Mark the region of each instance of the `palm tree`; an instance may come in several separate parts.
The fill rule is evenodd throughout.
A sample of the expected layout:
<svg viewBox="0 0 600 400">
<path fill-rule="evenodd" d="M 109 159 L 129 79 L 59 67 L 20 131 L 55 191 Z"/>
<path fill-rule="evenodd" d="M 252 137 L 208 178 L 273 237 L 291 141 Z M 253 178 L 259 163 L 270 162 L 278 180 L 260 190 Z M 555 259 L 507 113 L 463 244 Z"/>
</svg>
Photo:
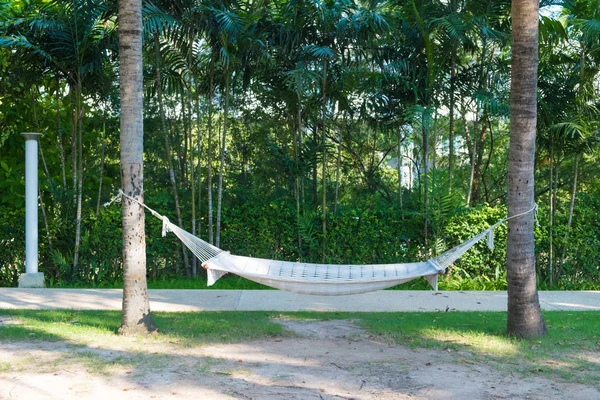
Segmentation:
<svg viewBox="0 0 600 400">
<path fill-rule="evenodd" d="M 443 50 L 440 55 L 442 58 L 441 63 L 449 69 L 448 106 L 448 191 L 452 192 L 452 187 L 455 153 L 455 117 L 457 90 L 457 75 L 459 63 L 465 52 L 470 52 L 475 47 L 471 37 L 471 31 L 473 27 L 473 20 L 470 13 L 466 11 L 467 2 L 455 0 L 450 0 L 446 4 L 440 3 L 438 8 L 442 16 L 432 19 L 432 24 L 438 31 L 439 48 Z"/>
<path fill-rule="evenodd" d="M 511 92 L 510 96 L 511 118 L 508 175 L 508 214 L 513 217 L 508 221 L 507 256 L 508 310 L 507 330 L 509 335 L 524 338 L 537 337 L 546 334 L 546 327 L 541 313 L 536 284 L 536 277 L 533 230 L 534 214 L 529 211 L 534 209 L 534 172 L 537 107 L 538 26 L 538 0 L 514 0 L 512 7 L 512 20 L 513 28 L 512 45 Z"/>
<path fill-rule="evenodd" d="M 236 51 L 238 47 L 237 40 L 243 36 L 246 26 L 240 14 L 230 10 L 215 10 L 216 17 L 219 23 L 220 33 L 220 51 L 224 77 L 223 100 L 223 121 L 220 154 L 217 200 L 216 231 L 215 232 L 215 246 L 220 247 L 221 231 L 221 226 L 223 202 L 223 185 L 228 127 L 229 123 L 231 80 L 236 61 Z"/>
<path fill-rule="evenodd" d="M 177 217 L 178 225 L 183 228 L 181 208 L 174 168 L 171 156 L 171 147 L 167 128 L 163 97 L 163 88 L 162 67 L 163 61 L 161 55 L 162 48 L 160 38 L 161 33 L 165 31 L 176 32 L 178 27 L 175 20 L 170 16 L 155 6 L 148 4 L 145 8 L 144 17 L 146 25 L 145 33 L 152 36 L 153 42 L 154 57 L 155 89 L 160 121 L 160 133 L 163 138 L 169 178 L 171 184 Z M 181 246 L 185 270 L 188 277 L 191 276 L 191 272 L 187 248 L 182 244 Z M 170 57 L 173 71 L 180 68 L 183 63 L 179 54 L 174 54 L 174 56 Z M 172 71 L 179 79 L 168 80 L 175 83 L 176 88 L 170 88 L 175 91 L 182 90 L 183 83 L 179 73 Z"/>
<path fill-rule="evenodd" d="M 119 45 L 120 67 L 121 119 L 121 132 L 120 136 L 122 189 L 125 194 L 132 197 L 138 201 L 143 202 L 143 94 L 142 49 L 142 8 L 140 0 L 119 0 Z M 150 311 L 146 278 L 145 223 L 143 206 L 127 198 L 123 202 L 122 216 L 123 230 L 123 257 L 124 279 L 122 321 L 119 333 L 123 335 L 134 335 L 147 333 L 156 330 Z"/>
<path fill-rule="evenodd" d="M 208 64 L 208 92 L 206 96 L 208 105 L 207 126 L 207 191 L 208 213 L 208 242 L 214 243 L 215 230 L 213 219 L 213 136 L 214 99 L 217 83 L 216 77 L 220 54 L 227 79 L 224 79 L 226 88 L 230 82 L 231 66 L 234 43 L 241 34 L 245 27 L 237 14 L 231 10 L 235 2 L 228 0 L 223 0 L 218 2 L 207 1 L 191 4 L 185 16 L 184 30 L 187 32 L 192 31 L 202 32 L 204 43 L 208 54 L 203 58 Z M 222 179 L 223 170 L 220 168 L 219 179 L 217 221 L 216 231 L 217 246 L 220 239 L 220 224 L 223 181 Z M 223 165 L 225 148 L 221 147 L 220 152 L 221 165 Z M 228 110 L 228 93 L 226 94 L 224 109 Z M 223 128 L 223 136 L 227 136 L 227 121 Z"/>
<path fill-rule="evenodd" d="M 25 18 L 15 18 L 8 26 L 8 36 L 0 40 L 0 46 L 8 46 L 21 49 L 35 57 L 42 65 L 44 71 L 52 70 L 57 80 L 57 94 L 60 83 L 60 77 L 66 77 L 69 85 L 72 102 L 71 169 L 73 198 L 76 209 L 75 235 L 73 255 L 73 275 L 80 275 L 79 259 L 83 211 L 83 124 L 85 112 L 83 99 L 84 85 L 88 79 L 102 79 L 108 57 L 107 49 L 111 47 L 113 40 L 114 25 L 110 19 L 112 11 L 110 5 L 98 0 L 81 0 L 59 1 L 55 0 L 32 6 L 35 12 L 26 13 Z M 61 163 L 64 169 L 64 154 L 62 148 L 62 138 L 58 127 L 58 142 L 61 155 Z M 62 180 L 66 182 L 64 171 Z M 60 115 L 58 119 L 60 125 Z"/>
</svg>

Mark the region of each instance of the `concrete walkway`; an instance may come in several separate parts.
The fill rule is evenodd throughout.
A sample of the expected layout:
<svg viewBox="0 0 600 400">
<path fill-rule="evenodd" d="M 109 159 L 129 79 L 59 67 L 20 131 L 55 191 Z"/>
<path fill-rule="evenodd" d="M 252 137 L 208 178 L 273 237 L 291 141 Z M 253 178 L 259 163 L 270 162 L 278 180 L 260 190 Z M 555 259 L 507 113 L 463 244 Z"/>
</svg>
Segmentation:
<svg viewBox="0 0 600 400">
<path fill-rule="evenodd" d="M 450 291 L 439 292 L 429 291 L 382 291 L 350 296 L 312 296 L 272 290 L 149 290 L 152 311 L 329 311 L 350 312 L 437 311 L 507 311 L 507 293 L 503 291 L 470 291 L 466 292 Z M 0 288 L 0 309 L 69 309 L 92 310 L 120 310 L 122 305 L 122 289 L 32 289 Z M 539 291 L 541 307 L 545 310 L 583 311 L 595 310 L 600 312 L 600 291 Z"/>
</svg>

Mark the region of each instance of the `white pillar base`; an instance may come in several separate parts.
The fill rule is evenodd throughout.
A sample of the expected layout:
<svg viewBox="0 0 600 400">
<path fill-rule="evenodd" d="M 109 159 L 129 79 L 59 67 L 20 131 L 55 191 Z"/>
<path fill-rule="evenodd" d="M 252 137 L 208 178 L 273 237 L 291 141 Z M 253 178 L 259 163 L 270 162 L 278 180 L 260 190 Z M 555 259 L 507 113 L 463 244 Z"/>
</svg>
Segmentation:
<svg viewBox="0 0 600 400">
<path fill-rule="evenodd" d="M 44 275 L 41 271 L 36 273 L 22 273 L 19 278 L 18 288 L 45 288 L 44 281 Z"/>
</svg>

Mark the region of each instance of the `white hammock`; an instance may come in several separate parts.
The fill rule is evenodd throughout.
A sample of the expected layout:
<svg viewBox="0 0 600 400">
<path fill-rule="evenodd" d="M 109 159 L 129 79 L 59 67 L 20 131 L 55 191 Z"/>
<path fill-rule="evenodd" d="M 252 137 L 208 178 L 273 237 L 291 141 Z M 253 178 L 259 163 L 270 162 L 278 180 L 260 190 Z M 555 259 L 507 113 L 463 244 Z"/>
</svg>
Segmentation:
<svg viewBox="0 0 600 400">
<path fill-rule="evenodd" d="M 218 248 L 182 229 L 164 217 L 160 217 L 163 221 L 163 233 L 173 232 L 199 260 L 207 271 L 209 287 L 228 272 L 271 287 L 293 292 L 317 295 L 342 295 L 355 294 L 385 289 L 424 276 L 436 291 L 438 275 L 444 273 L 445 269 L 486 235 L 488 236 L 488 245 L 493 249 L 493 229 L 504 221 L 498 223 L 450 250 L 436 257 L 423 262 L 383 264 L 349 265 L 323 264 L 283 261 L 233 255 Z"/>
<path fill-rule="evenodd" d="M 537 206 L 524 213 L 503 219 L 475 236 L 436 257 L 423 262 L 388 264 L 347 265 L 306 263 L 263 259 L 233 255 L 216 247 L 173 224 L 168 219 L 137 200 L 122 193 L 119 194 L 139 203 L 155 216 L 163 221 L 163 237 L 168 232 L 174 233 L 193 254 L 200 260 L 208 275 L 208 286 L 213 285 L 219 278 L 228 273 L 232 273 L 265 285 L 287 291 L 316 295 L 343 295 L 363 293 L 388 288 L 424 276 L 435 290 L 437 290 L 438 275 L 443 274 L 449 266 L 479 241 L 486 236 L 488 247 L 493 250 L 493 232 L 496 227 L 509 219 L 523 215 L 535 210 Z"/>
</svg>

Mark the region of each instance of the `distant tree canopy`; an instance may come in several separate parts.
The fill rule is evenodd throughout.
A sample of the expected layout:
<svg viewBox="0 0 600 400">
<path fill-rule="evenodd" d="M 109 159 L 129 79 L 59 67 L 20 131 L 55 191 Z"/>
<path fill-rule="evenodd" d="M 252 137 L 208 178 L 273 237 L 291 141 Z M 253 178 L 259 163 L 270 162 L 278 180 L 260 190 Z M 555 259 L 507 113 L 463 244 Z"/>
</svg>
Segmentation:
<svg viewBox="0 0 600 400">
<path fill-rule="evenodd" d="M 423 259 L 448 248 L 506 215 L 510 69 L 510 2 L 493 0 L 441 1 L 203 1 L 144 1 L 144 201 L 201 237 L 235 253 L 277 259 L 355 263 L 377 263 Z M 119 80 L 116 0 L 22 0 L 0 4 L 0 220 L 0 286 L 14 285 L 24 264 L 24 146 L 20 131 L 40 131 L 40 267 L 51 284 L 102 284 L 122 280 L 120 208 L 103 207 L 121 186 L 119 167 Z M 600 181 L 597 176 L 600 81 L 600 8 L 595 0 L 576 0 L 541 9 L 535 190 L 540 225 L 536 230 L 536 261 L 541 285 L 563 288 L 597 288 L 600 284 Z M 454 266 L 446 284 L 450 288 L 502 288 L 505 283 L 505 230 L 500 230 L 494 253 L 477 248 Z M 148 278 L 197 277 L 202 271 L 174 238 L 160 238 L 160 222 L 147 218 Z"/>
</svg>

